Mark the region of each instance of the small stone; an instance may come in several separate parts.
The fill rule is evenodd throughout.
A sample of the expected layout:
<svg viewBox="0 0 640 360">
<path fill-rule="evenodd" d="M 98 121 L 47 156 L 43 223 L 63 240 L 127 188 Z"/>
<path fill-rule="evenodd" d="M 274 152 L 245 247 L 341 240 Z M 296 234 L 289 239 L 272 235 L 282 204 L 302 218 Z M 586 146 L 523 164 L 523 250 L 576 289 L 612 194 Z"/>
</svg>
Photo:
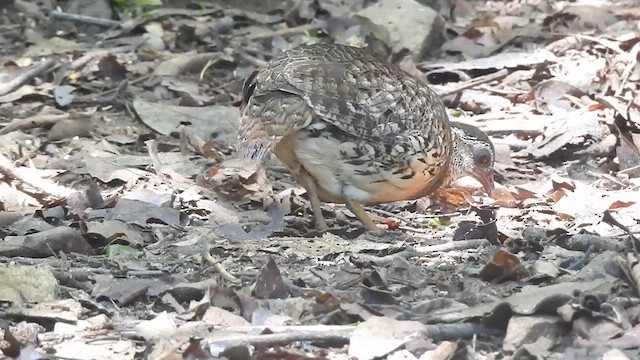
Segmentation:
<svg viewBox="0 0 640 360">
<path fill-rule="evenodd" d="M 510 353 L 525 345 L 535 343 L 540 337 L 545 337 L 551 340 L 550 345 L 553 344 L 555 339 L 563 336 L 564 332 L 558 318 L 549 316 L 513 316 L 508 323 L 507 332 L 503 342 L 503 350 Z"/>
<path fill-rule="evenodd" d="M 444 20 L 436 11 L 413 0 L 382 0 L 358 12 L 356 18 L 365 19 L 377 26 L 383 28 L 389 35 L 390 41 L 388 45 L 392 47 L 394 52 L 397 53 L 406 48 L 418 59 L 438 48 L 444 41 Z"/>
</svg>

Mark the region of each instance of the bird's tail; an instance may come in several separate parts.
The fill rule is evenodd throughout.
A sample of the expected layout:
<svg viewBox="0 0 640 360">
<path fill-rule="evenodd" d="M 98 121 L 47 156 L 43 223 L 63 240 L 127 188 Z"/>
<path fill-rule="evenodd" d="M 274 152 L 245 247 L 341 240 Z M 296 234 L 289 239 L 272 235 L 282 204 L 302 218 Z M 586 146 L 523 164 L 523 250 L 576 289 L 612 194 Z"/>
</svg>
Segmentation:
<svg viewBox="0 0 640 360">
<path fill-rule="evenodd" d="M 238 138 L 239 142 L 239 156 L 242 158 L 262 162 L 266 156 L 274 147 L 280 137 L 269 134 L 262 123 L 256 119 L 248 119 L 244 118 L 242 122 L 243 124 L 239 130 L 239 134 Z"/>
<path fill-rule="evenodd" d="M 268 153 L 273 149 L 277 140 L 275 137 L 268 137 L 266 138 L 251 138 L 253 139 L 242 138 L 240 139 L 239 156 L 244 159 L 252 160 L 258 162 L 262 162 L 265 158 Z"/>
</svg>

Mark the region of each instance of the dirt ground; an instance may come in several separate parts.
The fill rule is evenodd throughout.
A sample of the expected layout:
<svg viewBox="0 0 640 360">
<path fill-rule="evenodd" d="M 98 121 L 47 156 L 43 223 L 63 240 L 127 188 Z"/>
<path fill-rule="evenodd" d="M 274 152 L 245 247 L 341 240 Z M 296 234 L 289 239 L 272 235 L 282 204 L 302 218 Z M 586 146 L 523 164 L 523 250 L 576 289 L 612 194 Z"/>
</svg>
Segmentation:
<svg viewBox="0 0 640 360">
<path fill-rule="evenodd" d="M 0 0 L 0 348 L 7 359 L 495 359 L 640 359 L 640 190 L 640 1 L 306 0 L 235 0 L 213 1 L 139 0 Z M 423 199 L 367 207 L 376 222 L 387 231 L 381 236 L 370 235 L 343 204 L 323 204 L 330 231 L 316 232 L 305 192 L 273 155 L 263 166 L 237 158 L 237 141 L 243 80 L 272 57 L 295 46 L 322 42 L 362 46 L 430 85 L 445 100 L 450 119 L 474 125 L 489 135 L 496 149 L 496 189 L 489 197 L 468 177 Z"/>
</svg>

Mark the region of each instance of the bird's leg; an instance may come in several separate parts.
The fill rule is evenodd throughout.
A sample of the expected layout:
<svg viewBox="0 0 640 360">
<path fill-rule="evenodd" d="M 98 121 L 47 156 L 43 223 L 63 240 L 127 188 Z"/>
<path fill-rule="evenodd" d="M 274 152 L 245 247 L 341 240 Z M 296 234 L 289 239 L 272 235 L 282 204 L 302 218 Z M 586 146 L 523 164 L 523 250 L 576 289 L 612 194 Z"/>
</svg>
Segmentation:
<svg viewBox="0 0 640 360">
<path fill-rule="evenodd" d="M 322 213 L 321 202 L 317 194 L 316 185 L 315 181 L 311 177 L 304 169 L 300 169 L 299 175 L 298 179 L 307 192 L 313 213 L 314 218 L 315 222 L 315 228 L 320 231 L 325 231 L 329 229 L 325 219 Z"/>
<path fill-rule="evenodd" d="M 346 199 L 346 205 L 351 212 L 359 219 L 368 230 L 377 235 L 381 235 L 384 231 L 376 225 L 370 217 L 366 211 L 365 211 L 360 203 L 350 199 Z"/>
</svg>

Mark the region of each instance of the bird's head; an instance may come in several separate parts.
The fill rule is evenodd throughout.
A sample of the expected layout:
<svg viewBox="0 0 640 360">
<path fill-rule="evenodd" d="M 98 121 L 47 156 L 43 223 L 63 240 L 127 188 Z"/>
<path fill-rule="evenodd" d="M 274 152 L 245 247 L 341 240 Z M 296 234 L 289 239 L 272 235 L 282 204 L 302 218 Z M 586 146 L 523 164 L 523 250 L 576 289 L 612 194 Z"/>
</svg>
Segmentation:
<svg viewBox="0 0 640 360">
<path fill-rule="evenodd" d="M 494 187 L 493 170 L 495 155 L 494 147 L 487 135 L 477 128 L 470 125 L 457 122 L 451 122 L 451 127 L 453 135 L 454 145 L 450 176 L 452 181 L 464 176 L 471 176 L 478 180 L 484 187 L 487 194 L 491 194 Z"/>
</svg>

